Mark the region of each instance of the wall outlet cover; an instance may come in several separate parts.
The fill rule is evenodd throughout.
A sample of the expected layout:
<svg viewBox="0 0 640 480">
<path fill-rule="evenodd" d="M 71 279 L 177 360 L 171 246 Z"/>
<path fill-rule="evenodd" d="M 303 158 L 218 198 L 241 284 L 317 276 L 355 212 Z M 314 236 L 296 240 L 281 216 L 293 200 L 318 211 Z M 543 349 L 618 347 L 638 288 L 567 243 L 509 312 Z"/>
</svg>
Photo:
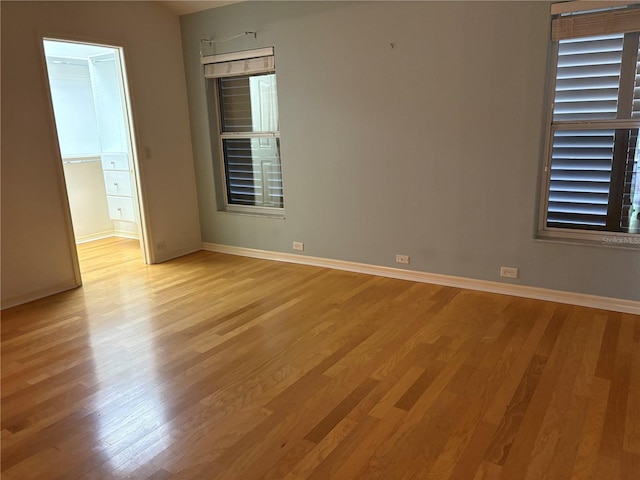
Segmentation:
<svg viewBox="0 0 640 480">
<path fill-rule="evenodd" d="M 500 270 L 500 276 L 506 278 L 508 278 L 517 279 L 519 273 L 518 268 L 514 267 L 501 267 Z"/>
<path fill-rule="evenodd" d="M 407 255 L 396 255 L 396 263 L 403 264 L 409 264 L 410 262 L 410 257 Z"/>
</svg>

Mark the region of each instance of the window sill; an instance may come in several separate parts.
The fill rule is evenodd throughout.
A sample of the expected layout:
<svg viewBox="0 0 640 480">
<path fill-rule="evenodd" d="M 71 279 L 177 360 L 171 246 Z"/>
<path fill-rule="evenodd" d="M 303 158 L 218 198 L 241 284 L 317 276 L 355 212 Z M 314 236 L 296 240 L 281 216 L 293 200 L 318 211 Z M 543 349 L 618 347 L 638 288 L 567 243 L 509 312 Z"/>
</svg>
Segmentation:
<svg viewBox="0 0 640 480">
<path fill-rule="evenodd" d="M 536 241 L 555 243 L 570 245 L 599 247 L 631 250 L 640 251 L 640 235 L 634 234 L 625 234 L 610 232 L 586 232 L 547 230 L 543 230 L 538 232 L 535 238 Z"/>
<path fill-rule="evenodd" d="M 280 212 L 272 212 L 268 211 L 262 212 L 250 211 L 230 209 L 224 210 L 218 210 L 219 213 L 252 217 L 269 218 L 278 220 L 285 220 L 286 216 L 284 211 Z"/>
</svg>

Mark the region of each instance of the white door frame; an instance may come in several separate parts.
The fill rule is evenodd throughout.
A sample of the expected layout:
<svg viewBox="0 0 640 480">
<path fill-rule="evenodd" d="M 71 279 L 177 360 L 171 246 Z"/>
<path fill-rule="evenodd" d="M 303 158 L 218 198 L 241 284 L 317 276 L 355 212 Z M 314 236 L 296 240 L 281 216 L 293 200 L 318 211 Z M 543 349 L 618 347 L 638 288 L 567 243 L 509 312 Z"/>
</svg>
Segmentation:
<svg viewBox="0 0 640 480">
<path fill-rule="evenodd" d="M 146 212 L 145 191 L 143 185 L 141 170 L 138 154 L 138 144 L 135 132 L 135 123 L 125 59 L 125 47 L 112 44 L 66 37 L 62 35 L 40 35 L 40 41 L 43 66 L 47 83 L 49 105 L 54 132 L 57 143 L 58 168 L 61 190 L 66 204 L 65 219 L 67 223 L 67 227 L 75 277 L 78 286 L 82 285 L 82 281 L 73 224 L 59 143 L 52 98 L 46 61 L 46 56 L 44 48 L 44 41 L 48 40 L 69 43 L 92 45 L 109 48 L 116 50 L 119 63 L 125 117 L 128 149 L 135 187 L 135 206 L 138 219 L 137 226 L 142 259 L 145 264 L 153 264 L 150 233 Z"/>
</svg>

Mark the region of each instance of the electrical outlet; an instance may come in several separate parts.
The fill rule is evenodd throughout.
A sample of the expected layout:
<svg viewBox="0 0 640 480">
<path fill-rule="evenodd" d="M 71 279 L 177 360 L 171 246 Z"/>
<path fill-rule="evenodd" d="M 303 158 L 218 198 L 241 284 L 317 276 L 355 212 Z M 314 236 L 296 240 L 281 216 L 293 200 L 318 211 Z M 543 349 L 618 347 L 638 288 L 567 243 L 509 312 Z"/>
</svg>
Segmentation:
<svg viewBox="0 0 640 480">
<path fill-rule="evenodd" d="M 518 268 L 514 267 L 501 267 L 500 270 L 500 276 L 502 277 L 516 279 L 518 278 Z"/>
<path fill-rule="evenodd" d="M 396 263 L 403 264 L 409 264 L 410 262 L 410 257 L 407 255 L 396 255 Z"/>
<path fill-rule="evenodd" d="M 302 242 L 298 242 L 294 241 L 293 244 L 293 248 L 294 250 L 303 251 L 304 249 L 304 243 Z"/>
<path fill-rule="evenodd" d="M 156 245 L 157 250 L 162 250 L 166 249 L 166 241 L 159 241 L 161 242 L 157 242 Z"/>
</svg>

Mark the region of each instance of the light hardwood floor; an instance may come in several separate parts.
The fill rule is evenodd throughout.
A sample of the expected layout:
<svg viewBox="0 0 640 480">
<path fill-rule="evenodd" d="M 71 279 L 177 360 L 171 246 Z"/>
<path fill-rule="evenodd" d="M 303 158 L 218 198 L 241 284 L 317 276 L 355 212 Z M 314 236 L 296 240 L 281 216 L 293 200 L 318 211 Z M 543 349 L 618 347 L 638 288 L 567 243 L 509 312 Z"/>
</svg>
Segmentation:
<svg viewBox="0 0 640 480">
<path fill-rule="evenodd" d="M 200 252 L 161 265 L 143 266 L 136 242 L 110 239 L 80 246 L 84 287 L 2 312 L 2 480 L 144 479 L 470 479 L 640 479 L 640 317 L 631 315 L 311 267 Z"/>
</svg>

